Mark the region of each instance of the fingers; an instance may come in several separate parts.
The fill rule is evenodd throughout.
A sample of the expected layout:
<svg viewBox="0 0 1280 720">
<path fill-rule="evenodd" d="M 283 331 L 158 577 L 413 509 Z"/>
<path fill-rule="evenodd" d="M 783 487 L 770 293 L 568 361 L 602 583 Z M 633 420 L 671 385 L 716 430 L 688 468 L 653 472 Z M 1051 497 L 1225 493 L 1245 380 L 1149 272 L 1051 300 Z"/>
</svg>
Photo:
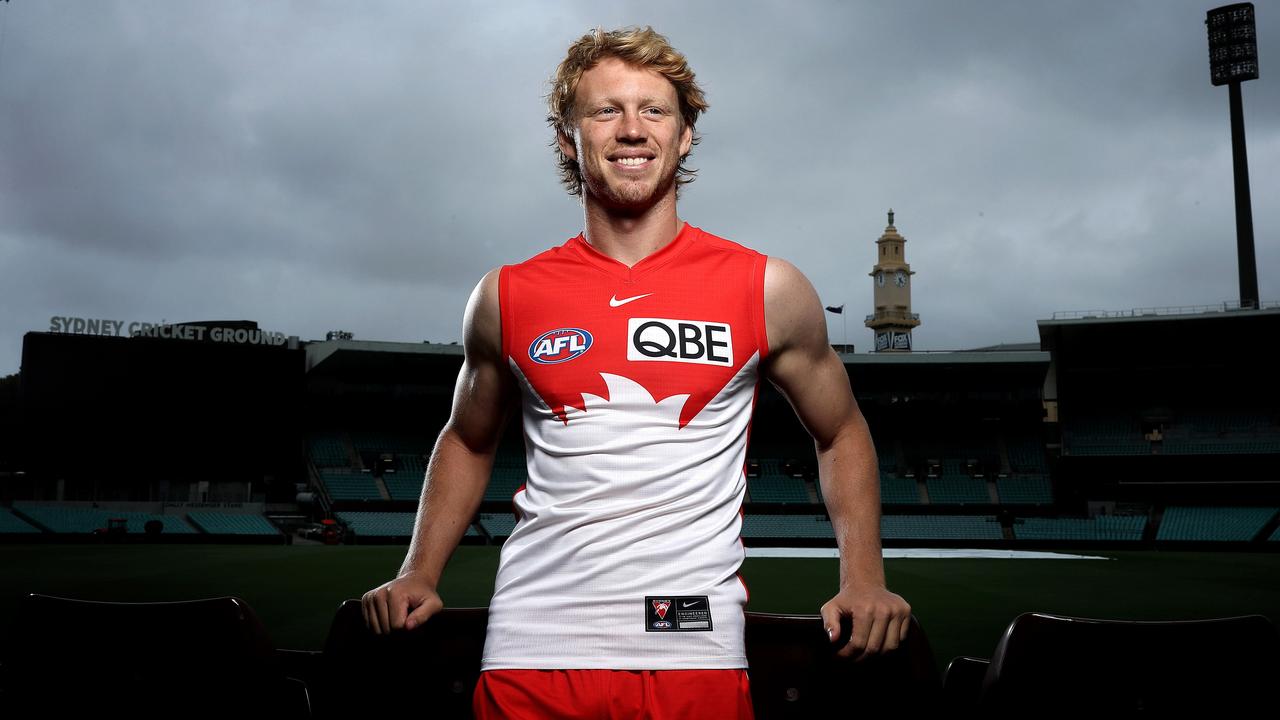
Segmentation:
<svg viewBox="0 0 1280 720">
<path fill-rule="evenodd" d="M 372 590 L 361 597 L 361 611 L 367 627 L 376 633 L 376 628 L 370 612 L 371 605 L 370 597 Z"/>
<path fill-rule="evenodd" d="M 388 609 L 391 628 L 394 631 L 403 630 L 408 612 L 409 599 L 403 591 L 396 593 L 392 593 L 388 592 Z"/>
<path fill-rule="evenodd" d="M 840 620 L 841 614 L 839 610 L 832 602 L 828 602 L 820 608 L 820 612 L 829 641 L 833 643 L 837 642 L 840 636 L 841 626 Z"/>
<path fill-rule="evenodd" d="M 866 608 L 862 613 L 854 612 L 853 623 L 854 630 L 848 642 L 837 654 L 844 657 L 854 657 L 857 662 L 872 656 L 897 650 L 904 641 L 910 621 L 910 615 L 901 615 L 887 608 Z"/>
<path fill-rule="evenodd" d="M 906 620 L 897 616 L 891 616 L 888 622 L 882 646 L 883 652 L 891 652 L 899 648 L 901 632 L 900 627 Z"/>
<path fill-rule="evenodd" d="M 386 606 L 388 590 L 385 585 L 368 592 L 362 597 L 361 607 L 367 628 L 375 634 L 386 634 L 390 632 L 389 614 Z"/>
<path fill-rule="evenodd" d="M 410 614 L 405 622 L 405 628 L 411 630 L 426 622 L 430 617 L 440 610 L 443 606 L 441 599 L 435 594 L 429 596 Z"/>
<path fill-rule="evenodd" d="M 884 630 L 884 621 L 866 609 L 861 611 L 855 611 L 853 615 L 853 631 L 848 642 L 837 654 L 843 657 L 855 657 L 860 661 L 868 654 L 878 651 L 881 637 Z M 871 642 L 875 640 L 875 650 L 871 651 Z"/>
<path fill-rule="evenodd" d="M 362 597 L 361 608 L 368 629 L 376 634 L 381 634 L 381 630 L 378 623 L 377 615 L 374 609 L 374 597 L 377 591 L 376 589 L 368 592 Z"/>
<path fill-rule="evenodd" d="M 442 608 L 443 603 L 438 594 L 429 588 L 410 588 L 392 581 L 365 594 L 361 601 L 361 609 L 367 628 L 375 634 L 389 634 L 394 631 L 411 630 L 421 625 Z"/>
<path fill-rule="evenodd" d="M 390 613 L 388 607 L 388 599 L 389 591 L 384 588 L 381 588 L 374 593 L 374 598 L 373 607 L 379 629 L 378 634 L 388 634 L 391 628 L 390 621 Z"/>
</svg>

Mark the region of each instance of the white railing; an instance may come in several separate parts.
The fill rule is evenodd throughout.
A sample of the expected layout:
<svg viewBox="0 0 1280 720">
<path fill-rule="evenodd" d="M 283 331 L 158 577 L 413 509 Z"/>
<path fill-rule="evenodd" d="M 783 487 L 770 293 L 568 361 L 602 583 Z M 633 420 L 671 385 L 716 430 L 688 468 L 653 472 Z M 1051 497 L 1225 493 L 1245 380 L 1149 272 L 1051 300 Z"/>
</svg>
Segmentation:
<svg viewBox="0 0 1280 720">
<path fill-rule="evenodd" d="M 1053 313 L 1052 319 L 1057 320 L 1063 319 L 1114 318 L 1200 314 L 1218 312 L 1227 312 L 1254 309 L 1280 309 L 1280 301 L 1264 301 L 1257 307 L 1242 307 L 1238 301 L 1225 301 L 1215 305 L 1176 306 L 1135 308 L 1124 310 L 1096 310 L 1058 311 Z"/>
</svg>

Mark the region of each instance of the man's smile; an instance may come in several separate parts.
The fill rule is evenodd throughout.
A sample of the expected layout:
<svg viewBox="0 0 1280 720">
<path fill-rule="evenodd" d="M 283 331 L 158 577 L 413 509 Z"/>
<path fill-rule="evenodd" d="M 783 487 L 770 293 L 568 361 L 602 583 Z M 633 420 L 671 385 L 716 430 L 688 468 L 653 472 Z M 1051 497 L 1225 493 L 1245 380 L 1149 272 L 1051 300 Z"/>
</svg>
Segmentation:
<svg viewBox="0 0 1280 720">
<path fill-rule="evenodd" d="M 609 163 L 616 167 L 629 170 L 645 168 L 656 158 L 656 154 L 649 151 L 637 151 L 633 150 L 614 153 L 608 157 Z"/>
<path fill-rule="evenodd" d="M 650 162 L 650 158 L 629 157 L 627 158 L 622 158 L 612 161 L 614 164 L 629 168 L 633 168 L 645 166 Z"/>
</svg>

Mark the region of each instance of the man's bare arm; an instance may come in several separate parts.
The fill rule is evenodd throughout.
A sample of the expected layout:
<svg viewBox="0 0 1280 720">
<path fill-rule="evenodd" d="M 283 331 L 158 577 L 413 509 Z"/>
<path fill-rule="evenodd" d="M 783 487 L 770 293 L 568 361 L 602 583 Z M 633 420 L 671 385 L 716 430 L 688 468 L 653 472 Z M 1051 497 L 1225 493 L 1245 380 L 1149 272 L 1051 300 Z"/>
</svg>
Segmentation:
<svg viewBox="0 0 1280 720">
<path fill-rule="evenodd" d="M 482 499 L 491 471 L 496 450 L 516 396 L 513 379 L 501 355 L 501 322 L 498 301 L 498 269 L 494 269 L 479 282 L 470 297 L 464 319 L 464 361 L 455 386 L 451 416 L 437 439 L 428 467 L 410 546 L 397 578 L 365 594 L 362 604 L 369 627 L 380 634 L 403 628 L 412 629 L 444 606 L 436 591 L 444 568 L 470 523 Z"/>
<path fill-rule="evenodd" d="M 814 289 L 802 273 L 787 261 L 770 257 L 766 266 L 765 283 L 766 330 L 771 350 L 763 368 L 766 375 L 788 399 L 815 442 L 821 488 L 840 549 L 840 593 L 821 609 L 832 638 L 839 633 L 841 616 L 852 616 L 854 627 L 849 644 L 839 652 L 843 655 L 865 655 L 896 648 L 906 633 L 911 608 L 901 597 L 887 591 L 881 555 L 878 466 L 872 438 L 854 397 L 842 362 L 828 343 L 824 311 Z"/>
</svg>

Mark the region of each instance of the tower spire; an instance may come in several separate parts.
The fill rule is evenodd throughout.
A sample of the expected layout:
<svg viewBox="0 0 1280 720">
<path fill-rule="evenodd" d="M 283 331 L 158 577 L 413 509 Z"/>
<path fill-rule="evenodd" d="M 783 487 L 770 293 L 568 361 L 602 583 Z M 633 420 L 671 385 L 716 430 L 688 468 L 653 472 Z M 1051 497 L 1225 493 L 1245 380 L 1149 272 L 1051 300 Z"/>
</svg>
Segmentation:
<svg viewBox="0 0 1280 720">
<path fill-rule="evenodd" d="M 887 212 L 888 225 L 877 242 L 877 262 L 869 274 L 873 279 L 874 314 L 868 316 L 864 324 L 875 332 L 875 352 L 909 352 L 912 348 L 912 330 L 920 324 L 919 315 L 911 311 L 911 277 L 914 273 L 905 259 L 904 245 L 906 241 L 894 226 L 895 212 L 891 207 Z"/>
</svg>

